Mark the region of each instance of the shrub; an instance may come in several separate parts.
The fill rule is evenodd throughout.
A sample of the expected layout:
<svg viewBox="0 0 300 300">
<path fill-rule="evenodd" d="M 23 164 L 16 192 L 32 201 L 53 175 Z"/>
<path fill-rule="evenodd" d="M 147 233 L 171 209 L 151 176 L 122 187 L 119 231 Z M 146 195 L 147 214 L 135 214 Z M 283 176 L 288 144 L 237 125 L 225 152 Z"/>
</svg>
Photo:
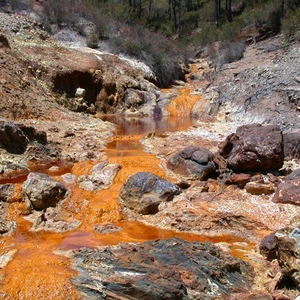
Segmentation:
<svg viewBox="0 0 300 300">
<path fill-rule="evenodd" d="M 98 48 L 98 44 L 99 40 L 98 35 L 96 33 L 92 33 L 87 37 L 86 42 L 87 47 L 95 49 Z"/>
<path fill-rule="evenodd" d="M 114 53 L 119 54 L 123 54 L 140 60 L 146 63 L 153 71 L 156 75 L 157 79 L 159 85 L 164 87 L 170 84 L 175 79 L 183 78 L 183 72 L 178 64 L 184 61 L 184 56 L 181 51 L 182 48 L 173 41 L 171 41 L 161 34 L 152 32 L 141 26 L 132 27 L 127 25 L 120 28 L 120 33 L 109 40 L 110 45 Z"/>
<path fill-rule="evenodd" d="M 219 71 L 224 64 L 232 62 L 239 60 L 243 57 L 246 46 L 244 42 L 242 41 L 233 41 L 235 42 L 230 42 L 220 43 L 219 49 L 213 54 L 210 56 L 217 71 Z"/>
<path fill-rule="evenodd" d="M 289 10 L 286 14 L 285 19 L 284 17 L 282 25 L 282 29 L 284 36 L 288 39 L 295 38 L 300 39 L 300 32 L 299 34 L 300 28 L 300 22 L 299 24 L 300 16 L 300 8 L 296 9 L 298 10 L 293 11 Z"/>
</svg>

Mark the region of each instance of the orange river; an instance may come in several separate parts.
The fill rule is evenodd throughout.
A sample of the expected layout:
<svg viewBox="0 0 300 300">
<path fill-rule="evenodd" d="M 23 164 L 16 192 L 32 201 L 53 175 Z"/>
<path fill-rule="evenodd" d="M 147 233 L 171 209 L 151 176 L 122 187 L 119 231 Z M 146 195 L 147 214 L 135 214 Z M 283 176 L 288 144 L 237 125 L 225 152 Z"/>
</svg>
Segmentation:
<svg viewBox="0 0 300 300">
<path fill-rule="evenodd" d="M 143 147 L 138 141 L 144 136 L 150 132 L 162 133 L 168 131 L 184 130 L 191 126 L 193 121 L 187 116 L 194 103 L 199 99 L 195 96 L 189 96 L 190 89 L 181 89 L 177 99 L 171 103 L 169 109 L 170 117 L 157 120 L 151 118 L 133 119 L 126 121 L 119 117 L 108 119 L 118 124 L 118 128 L 114 136 L 108 145 L 105 154 L 110 163 L 117 163 L 122 167 L 115 179 L 113 184 L 109 189 L 95 192 L 85 191 L 76 186 L 72 190 L 72 196 L 62 206 L 77 219 L 82 222 L 81 226 L 76 230 L 64 233 L 57 233 L 42 231 L 30 231 L 31 223 L 25 220 L 21 214 L 25 206 L 21 201 L 22 182 L 16 183 L 14 197 L 9 209 L 9 218 L 17 220 L 17 228 L 11 236 L 0 237 L 0 254 L 13 253 L 13 259 L 4 267 L 0 271 L 0 299 L 81 299 L 70 280 L 78 274 L 70 267 L 70 259 L 58 254 L 59 250 L 79 249 L 81 247 L 87 247 L 94 248 L 98 246 L 114 245 L 121 242 L 139 242 L 157 239 L 163 239 L 176 236 L 189 241 L 235 242 L 240 240 L 236 238 L 226 236 L 210 238 L 188 233 L 179 233 L 174 231 L 155 228 L 136 221 L 127 221 L 120 211 L 118 205 L 118 196 L 120 188 L 129 177 L 139 171 L 151 172 L 168 180 L 163 170 L 159 168 L 159 159 L 154 155 L 143 152 Z M 76 176 L 86 175 L 97 162 L 93 161 L 83 161 L 75 164 L 69 171 Z M 119 232 L 107 234 L 101 234 L 93 232 L 93 225 L 111 223 L 122 228 Z M 53 177 L 59 180 L 59 174 Z"/>
</svg>

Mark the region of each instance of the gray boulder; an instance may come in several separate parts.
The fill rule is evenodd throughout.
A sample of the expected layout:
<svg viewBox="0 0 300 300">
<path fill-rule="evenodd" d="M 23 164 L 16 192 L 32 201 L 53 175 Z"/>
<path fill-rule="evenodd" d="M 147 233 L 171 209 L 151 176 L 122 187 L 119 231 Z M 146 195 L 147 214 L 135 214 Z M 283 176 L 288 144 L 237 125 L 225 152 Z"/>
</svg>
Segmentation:
<svg viewBox="0 0 300 300">
<path fill-rule="evenodd" d="M 23 196 L 26 201 L 28 201 L 35 210 L 42 210 L 48 207 L 54 207 L 60 201 L 64 199 L 68 196 L 69 192 L 67 188 L 61 183 L 53 179 L 47 175 L 40 173 L 33 172 L 28 175 L 27 179 L 23 185 Z"/>
<path fill-rule="evenodd" d="M 0 121 L 0 147 L 11 153 L 16 154 L 20 154 L 24 153 L 27 147 L 30 142 L 36 141 L 44 145 L 47 141 L 46 133 L 41 131 L 36 131 L 33 127 L 29 127 L 21 124 L 16 124 L 12 122 L 8 122 Z"/>
<path fill-rule="evenodd" d="M 189 146 L 172 156 L 167 162 L 167 167 L 175 173 L 181 175 L 190 179 L 196 179 L 201 180 L 209 174 L 215 171 L 215 165 L 213 161 L 213 153 L 203 148 L 193 146 Z"/>
<path fill-rule="evenodd" d="M 141 214 L 154 214 L 158 212 L 158 207 L 160 203 L 172 200 L 175 195 L 180 193 L 180 188 L 176 185 L 161 178 L 153 174 L 146 172 L 139 172 L 129 178 L 127 182 L 123 185 L 120 191 L 119 198 L 119 202 L 121 207 L 129 209 Z"/>
</svg>

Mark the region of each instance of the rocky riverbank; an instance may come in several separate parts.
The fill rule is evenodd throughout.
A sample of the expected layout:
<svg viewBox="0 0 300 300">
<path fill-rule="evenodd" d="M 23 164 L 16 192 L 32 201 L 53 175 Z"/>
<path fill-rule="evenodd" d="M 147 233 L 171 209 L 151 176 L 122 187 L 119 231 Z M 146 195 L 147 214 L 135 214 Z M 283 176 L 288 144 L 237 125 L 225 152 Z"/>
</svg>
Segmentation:
<svg viewBox="0 0 300 300">
<path fill-rule="evenodd" d="M 196 59 L 190 66 L 191 70 L 185 82 L 163 91 L 155 87 L 155 79 L 151 71 L 141 63 L 88 49 L 67 49 L 53 42 L 36 22 L 17 16 L 0 13 L 1 97 L 7 100 L 0 103 L 1 207 L 1 296 L 14 299 L 18 295 L 26 299 L 46 296 L 42 287 L 49 286 L 48 277 L 56 299 L 103 299 L 246 299 L 295 299 L 299 294 L 299 267 L 297 263 L 299 254 L 299 158 L 299 44 L 294 44 L 287 48 L 280 46 L 280 37 L 249 47 L 241 61 L 226 65 L 218 74 L 205 59 Z M 125 137 L 133 144 L 140 139 L 147 154 L 134 157 L 134 175 L 125 170 L 127 155 L 112 158 L 105 156 L 104 149 L 116 126 L 97 118 L 99 113 L 121 113 L 132 121 L 149 114 L 155 123 L 167 114 L 189 118 L 190 109 L 197 118 L 196 125 L 184 131 L 162 133 L 149 132 L 145 135 Z M 138 222 L 152 226 L 149 230 L 168 230 L 174 238 L 148 241 L 135 230 L 123 245 L 101 247 L 97 250 L 77 249 L 83 236 L 89 247 L 99 246 L 108 235 L 122 240 L 122 234 L 126 236 L 124 222 Z M 185 241 L 174 237 L 183 233 L 195 234 L 190 240 L 206 237 L 215 241 L 216 245 Z M 35 278 L 25 279 L 20 263 L 29 273 L 34 269 Z M 67 232 L 73 234 L 74 241 L 63 247 Z M 18 280 L 10 280 L 13 269 Z M 68 259 L 56 256 L 53 252 L 66 255 Z M 54 276 L 52 271 L 59 266 L 60 272 Z M 78 273 L 71 271 L 70 262 Z M 39 274 L 44 267 L 45 274 Z M 39 254 L 43 259 L 36 260 Z"/>
</svg>

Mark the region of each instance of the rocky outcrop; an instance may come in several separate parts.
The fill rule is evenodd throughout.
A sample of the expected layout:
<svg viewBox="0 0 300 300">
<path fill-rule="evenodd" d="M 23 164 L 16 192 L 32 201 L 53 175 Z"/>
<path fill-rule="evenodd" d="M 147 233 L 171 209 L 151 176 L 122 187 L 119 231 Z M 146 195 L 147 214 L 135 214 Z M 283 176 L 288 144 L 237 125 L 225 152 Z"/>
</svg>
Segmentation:
<svg viewBox="0 0 300 300">
<path fill-rule="evenodd" d="M 201 180 L 205 178 L 209 174 L 215 171 L 215 165 L 213 161 L 213 153 L 203 148 L 192 146 L 188 146 L 183 150 L 177 153 L 167 160 L 167 167 L 174 172 L 178 174 L 188 178 Z"/>
<path fill-rule="evenodd" d="M 80 275 L 73 279 L 74 284 L 84 297 L 91 299 L 99 299 L 105 297 L 117 299 L 204 299 L 231 298 L 247 295 L 251 287 L 254 276 L 252 268 L 248 263 L 233 257 L 223 252 L 212 244 L 195 242 L 191 243 L 175 238 L 162 241 L 158 240 L 139 244 L 123 244 L 98 250 L 81 249 L 74 252 L 72 259 L 74 268 L 79 271 Z"/>
<path fill-rule="evenodd" d="M 104 189 L 106 189 L 113 184 L 113 181 L 117 173 L 120 169 L 120 165 L 116 164 L 109 164 L 105 161 L 94 166 L 91 170 L 89 174 L 90 175 L 84 176 L 85 175 L 79 176 L 78 181 L 80 187 L 85 190 L 90 190 L 94 191 Z"/>
<path fill-rule="evenodd" d="M 267 236 L 261 241 L 260 246 L 260 252 L 270 260 L 275 259 L 278 261 L 281 271 L 283 276 L 291 280 L 296 288 L 300 289 L 300 267 L 299 263 L 300 255 L 300 222 L 298 217 L 293 220 L 289 226 L 283 229 L 277 231 Z"/>
<path fill-rule="evenodd" d="M 27 180 L 23 183 L 23 196 L 26 201 L 36 210 L 42 210 L 48 207 L 54 207 L 60 201 L 64 199 L 68 196 L 68 189 L 61 183 L 53 179 L 45 174 L 32 172 L 28 176 Z"/>
<path fill-rule="evenodd" d="M 139 172 L 134 175 L 130 177 L 127 181 L 122 187 L 120 191 L 119 198 L 119 202 L 121 207 L 132 210 L 137 213 L 142 214 L 154 214 L 158 212 L 158 207 L 162 202 L 171 201 L 175 195 L 180 193 L 180 188 L 177 186 L 153 174 L 146 172 Z"/>
<path fill-rule="evenodd" d="M 275 125 L 268 125 L 253 124 L 249 125 L 245 125 L 238 128 L 235 133 L 232 134 L 227 137 L 225 142 L 222 147 L 220 154 L 227 159 L 228 167 L 237 172 L 259 171 L 274 170 L 281 168 L 283 163 L 284 158 L 282 138 L 282 134 L 280 128 Z"/>
<path fill-rule="evenodd" d="M 43 144 L 47 143 L 46 133 L 37 131 L 33 127 L 29 127 L 24 125 L 20 125 L 10 122 L 0 121 L 0 147 L 6 150 L 11 153 L 20 154 L 24 153 L 26 149 L 30 142 L 36 141 Z"/>
<path fill-rule="evenodd" d="M 239 61 L 224 65 L 222 71 L 215 74 L 213 81 L 210 85 L 219 91 L 216 98 L 209 97 L 212 103 L 211 111 L 218 111 L 224 114 L 230 119 L 234 121 L 251 123 L 256 122 L 270 124 L 274 124 L 274 122 L 282 128 L 295 130 L 299 130 L 299 102 L 300 96 L 299 83 L 295 80 L 299 75 L 299 59 L 300 55 L 298 42 L 292 43 L 288 48 L 283 48 L 279 36 L 274 39 L 256 43 L 247 48 L 247 54 Z"/>
<path fill-rule="evenodd" d="M 11 122 L 1 122 L 0 125 L 0 146 L 8 151 L 8 152 L 17 154 L 24 153 L 28 144 L 28 140 L 23 131 L 17 126 L 13 123 Z"/>
<path fill-rule="evenodd" d="M 273 202 L 278 203 L 288 203 L 296 205 L 300 205 L 300 169 L 297 169 L 292 173 L 285 178 L 285 182 L 281 183 L 278 187 L 276 191 L 272 200 Z"/>
</svg>

